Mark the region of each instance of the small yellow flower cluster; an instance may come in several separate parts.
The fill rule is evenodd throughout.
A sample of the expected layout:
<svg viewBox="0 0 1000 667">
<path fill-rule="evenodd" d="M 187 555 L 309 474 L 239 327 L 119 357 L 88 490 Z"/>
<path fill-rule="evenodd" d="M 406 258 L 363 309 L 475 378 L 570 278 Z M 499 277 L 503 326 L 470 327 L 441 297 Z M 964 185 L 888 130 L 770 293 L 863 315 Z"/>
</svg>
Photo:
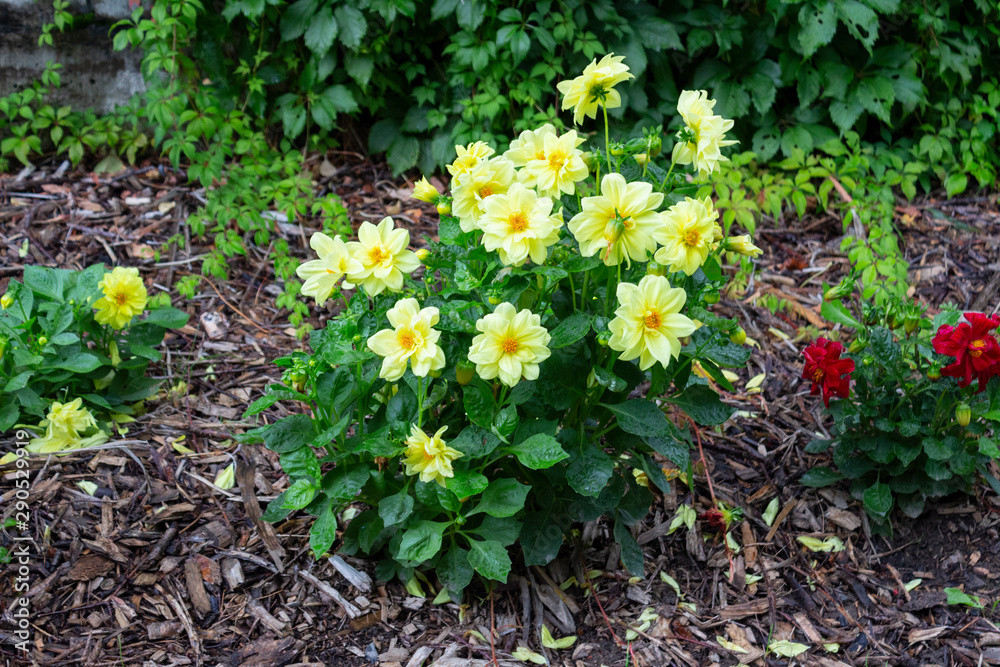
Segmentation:
<svg viewBox="0 0 1000 667">
<path fill-rule="evenodd" d="M 359 284 L 369 296 L 375 296 L 386 290 L 397 293 L 403 289 L 404 274 L 411 274 L 420 264 L 415 253 L 407 249 L 410 239 L 408 231 L 395 228 L 392 217 L 386 217 L 377 226 L 367 222 L 362 223 L 358 231 L 358 241 L 344 242 L 338 235 L 332 239 L 321 233 L 313 234 L 309 245 L 317 252 L 319 259 L 306 262 L 297 268 L 296 273 L 304 282 L 301 293 L 314 299 L 321 306 L 327 301 L 342 278 L 346 278 L 342 287 L 348 290 Z"/>
<path fill-rule="evenodd" d="M 107 434 L 100 430 L 88 437 L 83 437 L 82 433 L 90 429 L 97 429 L 96 421 L 90 411 L 82 406 L 82 398 L 77 398 L 67 403 L 53 402 L 46 419 L 39 423 L 39 428 L 46 428 L 44 436 L 32 439 L 26 447 L 28 451 L 36 453 L 51 453 L 101 444 L 108 439 Z"/>
</svg>

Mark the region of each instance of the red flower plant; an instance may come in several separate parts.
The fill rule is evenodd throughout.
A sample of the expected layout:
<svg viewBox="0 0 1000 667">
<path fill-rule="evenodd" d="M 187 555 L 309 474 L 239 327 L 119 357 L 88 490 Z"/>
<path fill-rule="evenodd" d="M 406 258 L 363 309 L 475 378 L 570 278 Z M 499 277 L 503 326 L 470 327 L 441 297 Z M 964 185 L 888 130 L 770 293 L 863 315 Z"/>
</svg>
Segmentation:
<svg viewBox="0 0 1000 667">
<path fill-rule="evenodd" d="M 829 401 L 831 396 L 847 398 L 849 391 L 850 375 L 855 368 L 855 362 L 850 359 L 841 359 L 840 356 L 844 349 L 840 343 L 831 341 L 821 337 L 815 343 L 804 350 L 805 362 L 802 378 L 812 382 L 811 395 L 819 394 L 821 388 L 825 405 L 829 408 Z"/>
<path fill-rule="evenodd" d="M 958 378 L 959 387 L 967 387 L 974 379 L 978 380 L 980 392 L 991 376 L 1000 374 L 1000 345 L 990 332 L 1000 326 L 1000 319 L 996 316 L 988 317 L 979 313 L 965 313 L 966 322 L 961 323 L 956 327 L 942 324 L 932 341 L 933 349 L 939 354 L 955 357 L 956 361 L 940 371 L 942 375 Z"/>
</svg>

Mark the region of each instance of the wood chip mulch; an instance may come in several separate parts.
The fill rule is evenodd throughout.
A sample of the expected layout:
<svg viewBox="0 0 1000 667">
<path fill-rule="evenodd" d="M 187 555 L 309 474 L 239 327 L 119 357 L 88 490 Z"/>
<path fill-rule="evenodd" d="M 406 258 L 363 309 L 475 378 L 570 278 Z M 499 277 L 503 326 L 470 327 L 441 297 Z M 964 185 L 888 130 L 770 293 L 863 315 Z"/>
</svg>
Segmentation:
<svg viewBox="0 0 1000 667">
<path fill-rule="evenodd" d="M 689 489 L 677 480 L 634 531 L 647 556 L 646 577 L 630 581 L 605 521 L 586 524 L 548 568 L 516 566 L 507 584 L 492 593 L 473 585 L 461 606 L 411 595 L 399 584 L 374 581 L 374 562 L 337 556 L 315 561 L 308 547 L 308 520 L 296 516 L 273 527 L 260 522 L 260 506 L 287 486 L 274 453 L 237 443 L 232 436 L 254 425 L 241 420 L 242 410 L 279 376 L 270 361 L 300 346 L 273 300 L 279 292 L 263 249 L 247 234 L 248 256 L 231 264 L 231 280 L 204 284 L 195 299 L 172 298 L 192 316 L 187 327 L 167 336 L 165 360 L 152 371 L 163 379 L 163 390 L 144 416 L 99 449 L 31 461 L 29 590 L 31 639 L 28 653 L 19 652 L 12 613 L 19 563 L 4 566 L 0 584 L 0 657 L 10 665 L 391 665 L 411 667 L 518 664 L 509 654 L 523 643 L 555 665 L 820 665 L 1000 665 L 1000 632 L 994 607 L 1000 596 L 1000 500 L 983 488 L 977 497 L 946 498 L 915 522 L 897 517 L 892 540 L 873 535 L 861 505 L 841 488 L 809 489 L 796 483 L 802 473 L 828 459 L 802 452 L 805 443 L 827 430 L 818 404 L 800 380 L 800 350 L 826 326 L 818 315 L 823 281 L 834 284 L 849 266 L 840 244 L 844 229 L 838 215 L 813 210 L 804 219 L 761 220 L 757 242 L 766 252 L 746 292 L 722 301 L 724 311 L 741 317 L 757 346 L 737 385 L 764 371 L 763 393 L 725 396 L 742 411 L 723 427 L 701 433 L 716 496 L 745 511 L 734 535 L 742 548 L 730 560 L 719 537 L 700 521 L 694 531 L 667 532 L 677 506 L 693 502 Z M 205 198 L 178 173 L 157 163 L 102 177 L 55 164 L 0 177 L 0 293 L 26 262 L 79 269 L 95 262 L 138 266 L 154 295 L 198 268 L 211 240 L 191 238 L 184 222 Z M 945 302 L 993 312 L 1000 298 L 1000 216 L 995 195 L 899 203 L 895 213 L 916 294 L 933 312 Z M 309 157 L 317 194 L 337 193 L 355 224 L 391 215 L 408 225 L 414 239 L 435 234 L 434 210 L 407 198 L 412 185 L 391 177 L 385 167 L 344 152 Z M 316 219 L 287 223 L 276 217 L 274 230 L 304 259 Z M 839 537 L 847 547 L 839 553 L 812 553 L 796 540 L 801 536 Z M 11 470 L 0 471 L 0 509 L 9 517 L 16 485 Z M 557 637 L 578 636 L 569 649 L 545 650 L 538 641 L 542 623 Z M 805 644 L 809 651 L 793 659 L 763 650 L 779 639 Z M 958 588 L 983 600 L 984 609 L 948 604 L 944 588 Z M 225 492 L 213 485 L 216 473 L 236 461 L 238 486 Z M 697 476 L 693 501 L 699 512 L 709 507 L 704 474 Z M 186 247 L 155 252 L 177 233 L 188 238 Z M 774 497 L 782 508 L 771 526 L 761 516 Z M 13 450 L 13 433 L 0 435 L 0 451 Z M 578 585 L 591 574 L 597 598 Z M 639 629 L 630 648 L 621 645 L 629 628 Z M 81 480 L 98 485 L 93 496 L 80 489 Z M 638 618 L 649 608 L 656 618 L 642 626 Z M 661 574 L 678 582 L 680 597 Z M 15 548 L 4 533 L 0 545 Z"/>
</svg>

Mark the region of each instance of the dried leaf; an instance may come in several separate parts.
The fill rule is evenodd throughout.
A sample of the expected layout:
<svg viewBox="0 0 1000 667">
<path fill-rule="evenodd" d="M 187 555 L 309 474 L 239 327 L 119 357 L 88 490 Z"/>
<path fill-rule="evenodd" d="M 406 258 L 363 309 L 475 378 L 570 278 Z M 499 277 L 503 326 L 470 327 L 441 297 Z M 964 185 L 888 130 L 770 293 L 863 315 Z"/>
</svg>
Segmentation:
<svg viewBox="0 0 1000 667">
<path fill-rule="evenodd" d="M 839 552 L 845 549 L 843 541 L 836 537 L 830 537 L 823 540 L 816 538 L 805 536 L 800 536 L 796 539 L 804 546 L 814 552 Z"/>
<path fill-rule="evenodd" d="M 547 626 L 543 624 L 541 634 L 542 645 L 547 648 L 555 650 L 563 649 L 571 647 L 576 642 L 577 638 L 576 636 L 569 636 L 556 640 L 553 637 Z"/>
<path fill-rule="evenodd" d="M 678 597 L 681 597 L 681 591 L 678 582 L 674 578 L 662 571 L 661 570 L 660 575 L 661 580 L 673 589 L 675 593 Z"/>
<path fill-rule="evenodd" d="M 724 638 L 720 636 L 716 636 L 716 641 L 725 649 L 732 652 L 737 653 L 748 653 L 747 649 L 744 648 L 735 643 Z"/>
<path fill-rule="evenodd" d="M 770 501 L 762 516 L 762 517 L 767 526 L 771 527 L 778 513 L 780 504 L 777 496 Z"/>
<path fill-rule="evenodd" d="M 771 642 L 768 646 L 768 651 L 784 657 L 793 658 L 807 651 L 810 647 L 806 645 L 785 640 Z"/>
<path fill-rule="evenodd" d="M 904 587 L 907 592 L 912 592 L 916 588 L 922 583 L 922 579 L 916 578 L 904 584 Z"/>
<path fill-rule="evenodd" d="M 91 496 L 93 496 L 98 489 L 98 485 L 90 481 L 80 481 L 76 484 L 83 492 Z"/>
<path fill-rule="evenodd" d="M 233 463 L 218 473 L 214 481 L 214 485 L 219 488 L 225 490 L 232 489 L 235 485 L 235 464 Z"/>
</svg>

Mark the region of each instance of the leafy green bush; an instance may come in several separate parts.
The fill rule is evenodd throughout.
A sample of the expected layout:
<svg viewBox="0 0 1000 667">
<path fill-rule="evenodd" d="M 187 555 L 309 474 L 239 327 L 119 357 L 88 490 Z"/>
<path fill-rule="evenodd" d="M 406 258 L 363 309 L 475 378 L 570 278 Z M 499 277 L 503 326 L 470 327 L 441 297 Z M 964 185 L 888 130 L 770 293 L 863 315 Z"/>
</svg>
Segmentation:
<svg viewBox="0 0 1000 667">
<path fill-rule="evenodd" d="M 839 360 L 842 344 L 823 340 L 807 349 L 803 377 L 813 383 L 813 394 L 821 389 L 834 421 L 831 440 L 814 439 L 805 450 L 816 454 L 833 446 L 832 457 L 838 471 L 823 467 L 813 469 L 801 478 L 803 485 L 822 486 L 846 479 L 851 481 L 851 493 L 861 500 L 876 529 L 890 531 L 889 514 L 895 506 L 912 518 L 923 513 L 926 500 L 960 492 L 971 493 L 979 474 L 1000 492 L 1000 485 L 989 465 L 1000 457 L 996 438 L 990 435 L 992 423 L 1000 418 L 1000 347 L 991 331 L 1000 324 L 1000 319 L 967 313 L 960 325 L 961 312 L 946 308 L 931 321 L 915 303 L 893 297 L 881 307 L 864 301 L 854 314 L 841 302 L 852 294 L 853 280 L 849 278 L 830 293 L 821 310 L 827 319 L 856 331 L 847 356 Z M 854 381 L 853 394 L 848 395 L 850 381 Z M 844 399 L 830 403 L 831 396 Z"/>
<path fill-rule="evenodd" d="M 12 280 L 0 302 L 0 430 L 7 430 L 19 421 L 46 416 L 53 400 L 70 404 L 82 398 L 78 408 L 101 416 L 102 422 L 127 420 L 139 404 L 155 392 L 159 382 L 144 376 L 149 363 L 162 358 L 156 348 L 162 341 L 167 329 L 183 327 L 188 315 L 167 305 L 147 309 L 147 296 L 139 276 L 121 268 L 109 273 L 101 263 L 80 271 L 25 266 L 23 283 Z M 136 319 L 144 311 L 148 313 L 144 319 Z"/>
<path fill-rule="evenodd" d="M 307 406 L 245 435 L 276 453 L 291 483 L 267 508 L 264 519 L 278 521 L 303 508 L 311 516 L 310 543 L 317 558 L 334 546 L 344 508 L 358 501 L 367 506 L 345 526 L 341 553 L 383 554 L 378 576 L 414 585 L 435 571 L 443 594 L 457 601 L 477 571 L 486 580 L 505 581 L 512 564 L 507 548 L 518 542 L 527 565 L 551 562 L 573 523 L 607 517 L 627 568 L 641 577 L 644 557 L 629 528 L 647 513 L 653 498 L 648 486 L 669 487 L 660 460 L 690 469 L 688 424 L 719 425 L 734 412 L 692 367 L 732 390 L 722 367 L 742 367 L 750 355 L 737 322 L 709 312 L 725 282 L 722 263 L 760 254 L 746 236 L 727 236 L 709 199 L 697 201 L 680 170 L 688 162 L 701 172 L 718 169 L 727 121 L 711 113 L 713 102 L 689 90 L 680 105 L 689 125 L 679 134 L 702 137 L 672 154 L 669 169 L 657 163 L 658 131 L 626 143 L 610 142 L 598 154 L 584 155 L 574 130 L 560 135 L 549 125 L 525 132 L 502 157 L 483 141 L 458 148 L 450 197 L 421 181 L 413 194 L 443 211 L 437 236 L 418 256 L 405 249 L 410 235 L 387 218 L 377 226 L 364 222 L 356 242 L 316 235 L 311 242 L 320 257 L 299 267 L 304 292 L 322 303 L 332 296 L 345 300 L 339 314 L 310 336 L 311 353 L 298 352 L 277 361 L 285 375 L 247 409 L 247 418 L 280 401 Z M 580 98 L 576 111 L 594 116 L 600 106 L 615 108 L 614 85 L 629 78 L 621 59 L 605 58 L 565 87 Z M 670 420 L 658 401 L 686 416 L 682 427 Z M 423 281 L 410 276 L 423 263 Z"/>
</svg>

